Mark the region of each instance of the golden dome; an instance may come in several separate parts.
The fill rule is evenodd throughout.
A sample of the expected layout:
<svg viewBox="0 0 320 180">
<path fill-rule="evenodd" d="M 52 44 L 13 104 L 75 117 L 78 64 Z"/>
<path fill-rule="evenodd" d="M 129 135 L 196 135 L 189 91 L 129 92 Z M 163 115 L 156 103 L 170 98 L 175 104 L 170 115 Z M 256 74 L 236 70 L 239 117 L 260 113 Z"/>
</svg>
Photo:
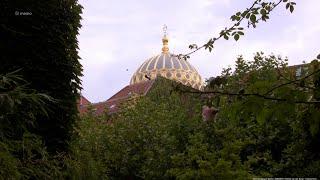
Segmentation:
<svg viewBox="0 0 320 180">
<path fill-rule="evenodd" d="M 133 75 L 131 79 L 130 84 L 134 84 L 149 80 L 150 79 L 154 79 L 158 76 L 164 77 L 168 79 L 174 80 L 188 86 L 192 87 L 196 89 L 201 89 L 203 84 L 202 83 L 202 78 L 193 66 L 187 61 L 183 59 L 179 59 L 176 55 L 169 53 L 168 43 L 168 39 L 165 34 L 162 40 L 163 44 L 162 53 L 158 55 L 146 60 L 137 70 Z"/>
</svg>

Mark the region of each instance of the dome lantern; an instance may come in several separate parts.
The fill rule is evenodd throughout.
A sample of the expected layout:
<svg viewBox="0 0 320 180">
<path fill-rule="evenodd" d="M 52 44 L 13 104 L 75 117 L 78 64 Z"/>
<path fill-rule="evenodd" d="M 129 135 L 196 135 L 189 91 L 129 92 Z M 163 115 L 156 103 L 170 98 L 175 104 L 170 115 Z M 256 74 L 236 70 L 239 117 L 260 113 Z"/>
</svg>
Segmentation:
<svg viewBox="0 0 320 180">
<path fill-rule="evenodd" d="M 169 53 L 168 42 L 169 41 L 167 37 L 167 27 L 165 24 L 163 28 L 164 34 L 164 35 L 162 39 L 163 45 L 162 49 L 162 53 Z"/>
</svg>

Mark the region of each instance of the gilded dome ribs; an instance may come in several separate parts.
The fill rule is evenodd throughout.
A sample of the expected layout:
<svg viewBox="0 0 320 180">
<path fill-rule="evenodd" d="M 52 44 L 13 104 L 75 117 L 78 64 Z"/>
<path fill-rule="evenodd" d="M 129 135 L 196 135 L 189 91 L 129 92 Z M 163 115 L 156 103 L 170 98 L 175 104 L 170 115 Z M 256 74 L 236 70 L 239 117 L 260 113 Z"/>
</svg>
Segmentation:
<svg viewBox="0 0 320 180">
<path fill-rule="evenodd" d="M 187 62 L 181 59 L 178 59 L 174 54 L 168 54 L 162 53 L 159 55 L 151 58 L 144 62 L 138 69 L 134 74 L 131 79 L 130 84 L 135 84 L 149 80 L 143 76 L 148 75 L 152 80 L 158 76 L 162 76 L 169 79 L 177 81 L 181 83 L 195 88 L 200 89 L 202 84 L 202 81 L 200 76 L 193 66 Z"/>
</svg>

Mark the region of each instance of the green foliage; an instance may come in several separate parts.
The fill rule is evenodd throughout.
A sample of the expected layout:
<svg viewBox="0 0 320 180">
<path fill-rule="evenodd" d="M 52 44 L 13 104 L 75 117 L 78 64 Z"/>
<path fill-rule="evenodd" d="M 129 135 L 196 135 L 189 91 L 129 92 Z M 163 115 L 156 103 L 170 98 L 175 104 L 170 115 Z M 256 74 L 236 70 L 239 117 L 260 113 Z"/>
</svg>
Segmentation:
<svg viewBox="0 0 320 180">
<path fill-rule="evenodd" d="M 28 88 L 28 85 L 22 77 L 16 71 L 4 75 L 0 75 L 0 138 L 0 179 L 54 179 L 62 177 L 62 172 L 60 167 L 60 163 L 58 158 L 50 156 L 42 142 L 41 138 L 28 132 L 29 128 L 34 127 L 36 115 L 47 115 L 48 113 L 47 103 L 51 102 L 55 102 L 52 98 L 44 94 L 38 93 L 35 90 Z"/>
<path fill-rule="evenodd" d="M 22 176 L 21 175 L 18 170 L 18 159 L 17 159 L 10 154 L 9 148 L 7 143 L 0 141 L 0 178 L 5 179 L 18 179 Z"/>
<path fill-rule="evenodd" d="M 83 155 L 92 159 L 82 163 L 83 172 L 94 172 L 93 176 L 86 176 L 91 178 L 98 177 L 108 178 L 105 175 L 112 179 L 124 178 L 153 179 L 168 179 L 172 178 L 183 179 L 211 179 L 215 177 L 222 179 L 229 178 L 245 179 L 251 176 L 240 162 L 240 158 L 236 158 L 236 154 L 239 154 L 238 144 L 232 148 L 229 146 L 222 152 L 216 152 L 224 146 L 224 135 L 229 133 L 216 131 L 213 124 L 204 123 L 200 115 L 201 105 L 199 99 L 195 96 L 191 96 L 173 91 L 177 84 L 160 78 L 147 96 L 136 99 L 135 107 L 124 103 L 123 109 L 119 115 L 113 117 L 112 124 L 107 123 L 94 116 L 84 116 L 79 123 L 77 131 L 78 137 L 72 144 L 72 151 L 75 155 L 76 159 L 82 159 Z"/>
<path fill-rule="evenodd" d="M 319 112 L 318 103 L 308 103 L 316 99 L 312 92 L 317 91 L 317 85 L 313 79 L 317 77 L 319 73 L 309 76 L 316 71 L 315 66 L 319 64 L 316 62 L 302 66 L 307 68 L 306 77 L 297 78 L 294 67 L 287 67 L 287 62 L 279 57 L 272 56 L 264 56 L 263 53 L 257 53 L 253 61 L 246 61 L 240 56 L 236 62 L 236 67 L 234 71 L 230 73 L 230 69 L 224 72 L 221 77 L 227 80 L 219 86 L 209 83 L 208 90 L 215 92 L 216 91 L 225 93 L 221 98 L 219 118 L 217 124 L 221 123 L 227 128 L 237 128 L 240 130 L 234 134 L 239 137 L 237 141 L 251 142 L 247 145 L 242 147 L 240 156 L 243 162 L 255 175 L 263 177 L 320 177 L 318 162 L 320 157 L 319 150 L 319 138 L 320 134 L 319 129 Z M 235 93 L 237 96 L 229 96 L 228 93 Z M 301 81 L 305 84 L 301 87 Z M 255 96 L 258 94 L 263 96 Z"/>
<path fill-rule="evenodd" d="M 109 145 L 105 143 L 105 138 L 107 131 L 107 125 L 104 121 L 100 121 L 93 114 L 89 114 L 84 116 L 79 120 L 75 129 L 75 137 L 70 146 L 71 150 L 70 154 L 72 159 L 67 161 L 70 165 L 67 174 L 74 179 L 107 179 L 106 172 L 107 174 L 107 168 L 103 161 L 107 153 L 105 148 Z"/>
<path fill-rule="evenodd" d="M 79 96 L 80 84 L 80 79 L 82 68 L 79 62 L 77 39 L 78 30 L 80 27 L 80 19 L 81 7 L 76 0 L 55 0 L 43 1 L 33 0 L 29 1 L 13 0 L 4 0 L 1 4 L 3 14 L 0 28 L 1 40 L 0 44 L 1 50 L 0 60 L 1 64 L 0 69 L 0 73 L 3 74 L 19 69 L 25 80 L 29 83 L 29 87 L 40 93 L 49 95 L 58 101 L 55 103 L 48 103 L 50 110 L 47 115 L 43 115 L 35 114 L 37 127 L 31 130 L 43 137 L 49 150 L 53 152 L 66 150 L 67 146 L 67 142 L 71 136 L 70 132 L 74 122 L 77 118 L 77 109 L 76 102 Z M 16 15 L 15 12 L 23 12 L 31 14 L 29 15 Z M 22 115 L 20 119 L 26 119 Z M 7 99 L 9 103 L 13 103 Z"/>
<path fill-rule="evenodd" d="M 246 61 L 241 57 L 237 58 L 235 70 L 227 69 L 217 78 L 213 78 L 208 83 L 207 91 L 218 92 L 226 92 L 210 96 L 210 102 L 206 97 L 203 102 L 197 93 L 189 94 L 180 92 L 189 88 L 161 78 L 157 80 L 147 96 L 133 99 L 123 105 L 121 113 L 106 121 L 102 118 L 89 115 L 84 117 L 79 123 L 77 131 L 78 137 L 72 143 L 73 158 L 77 159 L 76 173 L 78 178 L 83 177 L 95 179 L 122 179 L 126 178 L 141 179 L 249 179 L 255 177 L 319 177 L 319 114 L 317 103 L 311 103 L 316 85 L 317 74 L 311 75 L 318 63 L 307 65 L 310 69 L 304 73 L 308 78 L 297 77 L 293 69 L 287 66 L 287 60 L 273 56 L 265 56 L 261 53 L 257 53 L 253 61 Z M 216 106 L 220 110 L 215 121 L 204 122 L 200 116 L 201 104 Z M 262 96 L 249 96 L 245 94 L 258 94 L 266 94 L 271 97 L 285 100 L 266 99 Z M 305 81 L 305 86 L 301 87 L 301 80 Z M 299 100 L 306 103 L 295 103 L 294 100 Z"/>
<path fill-rule="evenodd" d="M 25 81 L 17 73 L 17 71 L 2 75 L 0 75 L 0 123 L 0 138 L 5 138 L 20 139 L 27 128 L 34 124 L 34 115 L 42 113 L 42 114 L 46 114 L 48 112 L 43 107 L 44 103 L 53 100 L 48 95 L 40 94 L 26 87 L 27 85 Z M 24 117 L 23 119 L 20 117 Z"/>
<path fill-rule="evenodd" d="M 29 128 L 34 127 L 36 115 L 48 115 L 48 108 L 45 108 L 45 105 L 50 102 L 55 103 L 54 99 L 47 95 L 42 93 L 37 93 L 35 90 L 28 88 L 28 83 L 19 75 L 19 71 L 15 71 L 4 75 L 0 75 L 0 123 L 0 137 L 7 138 L 20 139 L 25 131 Z"/>
<path fill-rule="evenodd" d="M 0 153 L 0 179 L 62 179 L 66 178 L 70 176 L 64 168 L 70 169 L 71 165 L 70 161 L 65 154 L 58 154 L 54 156 L 50 155 L 42 142 L 40 137 L 30 133 L 26 132 L 21 140 L 1 139 L 0 144 L 1 144 Z"/>
</svg>

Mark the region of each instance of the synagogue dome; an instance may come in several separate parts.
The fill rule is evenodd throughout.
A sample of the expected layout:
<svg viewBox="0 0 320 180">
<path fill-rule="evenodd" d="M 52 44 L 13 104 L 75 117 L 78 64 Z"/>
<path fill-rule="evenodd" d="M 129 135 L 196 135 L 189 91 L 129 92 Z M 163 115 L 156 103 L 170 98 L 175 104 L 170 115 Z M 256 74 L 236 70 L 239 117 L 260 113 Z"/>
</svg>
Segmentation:
<svg viewBox="0 0 320 180">
<path fill-rule="evenodd" d="M 130 84 L 134 84 L 149 80 L 150 79 L 154 79 L 158 76 L 164 77 L 168 79 L 176 81 L 188 86 L 192 87 L 196 89 L 201 89 L 203 84 L 202 83 L 202 78 L 194 67 L 187 61 L 181 58 L 179 59 L 177 55 L 171 54 L 168 47 L 168 39 L 165 34 L 162 40 L 163 44 L 162 53 L 148 59 L 144 62 L 142 64 L 136 71 L 133 75 L 131 79 Z"/>
</svg>

